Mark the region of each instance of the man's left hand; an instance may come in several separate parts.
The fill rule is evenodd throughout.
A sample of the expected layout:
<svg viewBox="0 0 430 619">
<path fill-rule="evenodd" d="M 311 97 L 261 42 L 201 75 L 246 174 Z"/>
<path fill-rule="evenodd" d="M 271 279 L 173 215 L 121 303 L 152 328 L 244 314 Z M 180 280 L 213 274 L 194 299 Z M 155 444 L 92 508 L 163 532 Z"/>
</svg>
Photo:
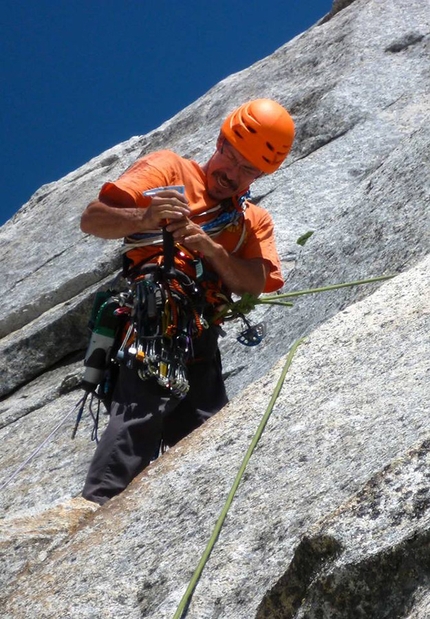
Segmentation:
<svg viewBox="0 0 430 619">
<path fill-rule="evenodd" d="M 198 251 L 207 258 L 210 258 L 214 251 L 217 245 L 203 230 L 198 224 L 193 223 L 189 218 L 185 217 L 175 222 L 170 222 L 167 226 L 167 231 L 172 232 L 174 241 L 182 244 L 188 249 Z"/>
</svg>

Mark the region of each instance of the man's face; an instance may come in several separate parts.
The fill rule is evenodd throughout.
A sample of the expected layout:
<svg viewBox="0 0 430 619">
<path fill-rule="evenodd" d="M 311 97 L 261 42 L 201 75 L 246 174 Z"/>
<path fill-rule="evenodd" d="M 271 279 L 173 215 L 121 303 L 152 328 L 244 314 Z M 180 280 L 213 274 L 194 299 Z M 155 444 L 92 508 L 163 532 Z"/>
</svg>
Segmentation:
<svg viewBox="0 0 430 619">
<path fill-rule="evenodd" d="M 211 198 L 219 200 L 229 198 L 247 189 L 252 182 L 263 173 L 251 164 L 235 149 L 223 138 L 220 138 L 217 145 L 217 149 L 213 156 L 203 168 L 206 174 L 207 180 L 207 190 Z"/>
</svg>

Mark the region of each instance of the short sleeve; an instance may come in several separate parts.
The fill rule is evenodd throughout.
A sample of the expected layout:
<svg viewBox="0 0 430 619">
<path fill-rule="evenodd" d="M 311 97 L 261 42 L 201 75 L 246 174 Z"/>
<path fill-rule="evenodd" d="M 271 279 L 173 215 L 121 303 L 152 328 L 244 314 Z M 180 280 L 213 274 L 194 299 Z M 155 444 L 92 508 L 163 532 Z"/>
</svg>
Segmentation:
<svg viewBox="0 0 430 619">
<path fill-rule="evenodd" d="M 260 207 L 251 204 L 245 212 L 246 238 L 245 242 L 237 256 L 247 259 L 258 258 L 263 258 L 269 267 L 269 271 L 264 290 L 264 292 L 273 292 L 279 289 L 283 286 L 284 282 L 281 271 L 281 267 L 275 241 L 273 221 L 269 213 Z"/>
<path fill-rule="evenodd" d="M 155 187 L 164 186 L 172 184 L 169 164 L 170 159 L 168 151 L 161 151 L 140 159 L 139 159 L 114 182 L 106 182 L 101 189 L 99 196 L 100 198 L 107 197 L 124 206 L 134 205 L 138 207 L 147 207 L 151 199 L 143 195 L 144 192 Z"/>
</svg>

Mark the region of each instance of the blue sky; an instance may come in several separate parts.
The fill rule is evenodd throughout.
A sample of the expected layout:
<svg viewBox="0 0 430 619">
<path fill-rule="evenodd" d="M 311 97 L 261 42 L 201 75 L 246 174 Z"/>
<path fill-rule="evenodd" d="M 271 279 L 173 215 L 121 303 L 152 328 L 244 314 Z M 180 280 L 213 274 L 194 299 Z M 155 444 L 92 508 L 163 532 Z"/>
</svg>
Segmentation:
<svg viewBox="0 0 430 619">
<path fill-rule="evenodd" d="M 298 34 L 306 30 L 331 9 L 332 0 L 272 0 L 268 2 L 223 0 L 207 3 L 200 0 L 152 0 L 3 0 L 0 21 L 0 77 L 1 81 L 0 118 L 2 202 L 0 208 L 0 225 L 12 216 L 41 185 L 58 179 L 108 148 L 133 136 L 147 133 L 194 101 L 222 79 L 249 66 L 272 52 Z"/>
</svg>

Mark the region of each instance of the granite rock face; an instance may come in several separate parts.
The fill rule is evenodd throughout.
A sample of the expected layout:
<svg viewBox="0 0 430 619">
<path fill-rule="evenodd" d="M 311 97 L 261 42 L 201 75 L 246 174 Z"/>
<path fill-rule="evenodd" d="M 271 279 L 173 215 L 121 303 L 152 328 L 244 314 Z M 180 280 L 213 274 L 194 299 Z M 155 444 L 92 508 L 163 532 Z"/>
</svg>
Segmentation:
<svg viewBox="0 0 430 619">
<path fill-rule="evenodd" d="M 195 103 L 151 133 L 120 144 L 55 183 L 42 187 L 0 231 L 5 292 L 0 322 L 2 362 L 0 418 L 1 455 L 0 492 L 0 551 L 3 616 L 9 619 L 29 617 L 148 618 L 172 617 L 209 537 L 245 453 L 273 391 L 288 349 L 296 339 L 307 336 L 298 349 L 269 423 L 247 469 L 220 536 L 188 609 L 187 618 L 258 618 L 425 617 L 429 616 L 428 479 L 429 312 L 430 100 L 429 46 L 430 16 L 426 0 L 334 2 L 332 11 L 315 26 L 251 67 L 222 81 Z M 73 441 L 74 405 L 81 396 L 82 358 L 88 338 L 86 326 L 94 292 L 109 285 L 120 268 L 119 242 L 92 238 L 79 232 L 79 215 L 105 181 L 114 179 L 142 153 L 166 147 L 203 162 L 211 155 L 222 117 L 244 100 L 261 96 L 273 97 L 290 109 L 297 125 L 297 140 L 287 163 L 274 175 L 260 179 L 253 189 L 254 199 L 273 214 L 286 279 L 285 292 L 387 274 L 396 276 L 385 283 L 298 297 L 292 309 L 261 305 L 249 318 L 268 322 L 268 335 L 255 350 L 240 346 L 234 338 L 241 325 L 229 325 L 221 346 L 231 403 L 214 418 L 150 466 L 124 493 L 98 510 L 79 497 L 94 445 L 89 439 L 93 421 L 86 414 Z M 303 248 L 295 241 L 311 229 L 314 233 Z"/>
<path fill-rule="evenodd" d="M 414 268 L 387 282 L 374 294 L 344 310 L 313 331 L 299 347 L 267 427 L 249 463 L 218 540 L 194 594 L 187 618 L 218 617 L 402 617 L 413 611 L 418 618 L 428 596 L 429 458 L 428 428 L 429 340 L 429 257 Z M 10 502 L 3 524 L 2 536 L 4 617 L 76 617 L 163 618 L 172 617 L 209 538 L 246 451 L 270 399 L 284 361 L 283 357 L 267 375 L 247 388 L 220 413 L 145 470 L 124 493 L 93 513 L 78 498 L 75 511 L 69 501 L 58 517 L 60 486 L 70 465 L 63 462 L 57 441 L 50 447 L 44 470 L 31 466 L 5 494 Z M 41 412 L 40 424 L 46 424 L 53 411 L 50 403 Z"/>
</svg>

